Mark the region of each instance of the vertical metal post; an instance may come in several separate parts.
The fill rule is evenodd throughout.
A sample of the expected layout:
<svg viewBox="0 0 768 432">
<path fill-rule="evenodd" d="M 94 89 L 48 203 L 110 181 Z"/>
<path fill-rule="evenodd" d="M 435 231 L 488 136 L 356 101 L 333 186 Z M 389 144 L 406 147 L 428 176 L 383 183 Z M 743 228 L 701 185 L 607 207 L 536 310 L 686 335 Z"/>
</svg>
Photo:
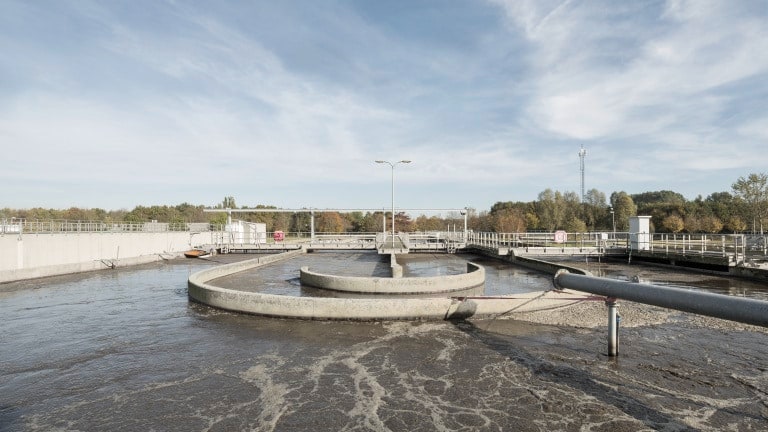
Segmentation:
<svg viewBox="0 0 768 432">
<path fill-rule="evenodd" d="M 467 227 L 468 211 L 466 207 L 464 213 L 463 211 L 464 219 L 464 231 L 463 235 L 465 244 L 467 241 Z"/>
<path fill-rule="evenodd" d="M 393 163 L 388 161 L 380 160 L 376 160 L 375 163 L 386 164 L 390 165 L 391 169 L 391 196 L 392 218 L 392 246 L 394 249 L 395 243 L 395 238 L 394 240 L 395 232 L 395 218 L 394 195 L 394 171 L 395 165 L 403 163 L 403 164 L 407 164 L 411 162 L 410 160 L 401 160 L 397 162 Z"/>
<path fill-rule="evenodd" d="M 619 350 L 619 346 L 618 327 L 619 323 L 618 318 L 616 298 L 607 297 L 605 303 L 608 308 L 608 355 L 612 357 L 618 356 Z"/>
<path fill-rule="evenodd" d="M 393 251 L 395 246 L 395 219 L 394 196 L 394 164 L 390 163 L 391 169 L 391 199 L 392 215 L 391 213 L 392 221 L 392 245 Z"/>
<path fill-rule="evenodd" d="M 310 233 L 311 237 L 311 241 L 314 241 L 315 237 L 315 216 L 314 211 L 310 211 L 310 217 L 311 215 L 310 224 L 310 228 L 311 232 Z"/>
</svg>

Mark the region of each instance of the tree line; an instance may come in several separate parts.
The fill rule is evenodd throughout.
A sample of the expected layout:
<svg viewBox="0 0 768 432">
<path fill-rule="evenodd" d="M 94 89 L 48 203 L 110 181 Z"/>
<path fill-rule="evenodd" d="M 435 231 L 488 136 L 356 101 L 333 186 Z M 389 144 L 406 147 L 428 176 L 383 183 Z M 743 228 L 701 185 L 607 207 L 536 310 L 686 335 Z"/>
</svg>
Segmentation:
<svg viewBox="0 0 768 432">
<path fill-rule="evenodd" d="M 536 200 L 528 202 L 498 201 L 488 210 L 466 209 L 467 228 L 476 231 L 499 232 L 553 231 L 561 229 L 570 232 L 609 231 L 627 232 L 630 217 L 637 215 L 651 216 L 651 227 L 654 232 L 684 233 L 716 233 L 763 232 L 763 222 L 768 211 L 768 173 L 752 173 L 735 181 L 730 192 L 718 192 L 688 201 L 682 194 L 667 190 L 629 194 L 623 191 L 614 192 L 609 196 L 595 188 L 586 192 L 583 201 L 577 193 L 556 191 L 549 189 L 540 192 Z M 131 210 L 113 210 L 71 208 L 63 210 L 38 208 L 26 209 L 0 209 L 0 221 L 15 218 L 30 220 L 54 220 L 58 219 L 91 221 L 141 223 L 151 221 L 175 223 L 202 222 L 225 225 L 227 216 L 225 212 L 205 212 L 206 206 L 184 203 L 174 206 L 138 206 Z M 315 210 L 315 231 L 320 232 L 379 232 L 391 225 L 390 212 L 324 212 Z M 395 214 L 396 230 L 406 232 L 464 230 L 464 215 L 457 212 L 441 215 L 419 215 L 414 217 L 402 212 Z M 310 231 L 310 215 L 308 211 L 292 213 L 279 212 L 238 213 L 237 219 L 266 224 L 267 231 L 306 232 Z M 215 208 L 224 209 L 238 209 L 234 197 L 228 196 Z M 242 206 L 242 208 L 277 209 L 274 205 Z"/>
</svg>

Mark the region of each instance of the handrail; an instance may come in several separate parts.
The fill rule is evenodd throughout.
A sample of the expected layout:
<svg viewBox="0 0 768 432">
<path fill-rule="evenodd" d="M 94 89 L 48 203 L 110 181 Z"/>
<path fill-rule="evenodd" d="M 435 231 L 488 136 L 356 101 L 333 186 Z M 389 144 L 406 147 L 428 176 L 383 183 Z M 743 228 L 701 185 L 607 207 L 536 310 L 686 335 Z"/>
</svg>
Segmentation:
<svg viewBox="0 0 768 432">
<path fill-rule="evenodd" d="M 491 248 L 514 247 L 582 247 L 608 247 L 629 249 L 634 245 L 640 244 L 641 250 L 670 253 L 725 256 L 731 253 L 742 257 L 746 251 L 746 243 L 744 234 L 687 234 L 611 232 L 568 233 L 559 237 L 556 232 L 510 233 L 482 232 L 469 232 L 467 238 L 467 245 Z"/>
<path fill-rule="evenodd" d="M 220 226 L 206 223 L 179 223 L 145 222 L 141 223 L 123 222 L 111 222 L 84 220 L 30 220 L 14 218 L 0 222 L 0 233 L 27 234 L 87 233 L 113 233 L 136 232 L 200 232 L 221 230 Z"/>
</svg>

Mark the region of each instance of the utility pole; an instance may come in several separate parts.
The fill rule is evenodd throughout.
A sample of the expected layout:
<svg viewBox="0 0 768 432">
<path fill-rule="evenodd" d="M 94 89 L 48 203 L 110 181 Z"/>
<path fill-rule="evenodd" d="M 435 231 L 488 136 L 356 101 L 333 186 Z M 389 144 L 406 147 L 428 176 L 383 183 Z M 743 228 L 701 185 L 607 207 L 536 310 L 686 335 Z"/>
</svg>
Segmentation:
<svg viewBox="0 0 768 432">
<path fill-rule="evenodd" d="M 409 160 L 401 160 L 397 162 L 392 162 L 381 160 L 376 160 L 375 163 L 384 164 L 390 165 L 391 169 L 391 193 L 392 215 L 392 246 L 394 250 L 395 244 L 395 216 L 394 193 L 394 169 L 397 164 L 408 164 L 412 162 Z"/>
<path fill-rule="evenodd" d="M 579 150 L 580 164 L 581 186 L 581 202 L 584 203 L 585 201 L 585 158 L 587 154 L 586 148 L 585 150 L 582 144 L 580 151 Z"/>
</svg>

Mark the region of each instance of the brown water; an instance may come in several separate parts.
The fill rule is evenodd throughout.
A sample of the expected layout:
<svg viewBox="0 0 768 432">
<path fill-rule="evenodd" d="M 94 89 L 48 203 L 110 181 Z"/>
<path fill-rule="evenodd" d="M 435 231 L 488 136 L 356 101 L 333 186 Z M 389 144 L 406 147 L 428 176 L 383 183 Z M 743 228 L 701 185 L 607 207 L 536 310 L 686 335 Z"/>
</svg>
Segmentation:
<svg viewBox="0 0 768 432">
<path fill-rule="evenodd" d="M 212 264 L 199 260 L 179 260 L 163 264 L 0 285 L 0 431 L 78 430 L 175 431 L 411 430 L 520 431 L 764 430 L 768 429 L 768 335 L 761 332 L 697 328 L 684 323 L 622 329 L 622 355 L 614 360 L 605 356 L 605 329 L 578 329 L 526 324 L 518 321 L 428 322 L 322 322 L 275 319 L 229 313 L 188 302 L 185 279 L 193 272 Z M 550 278 L 500 264 L 499 274 L 519 272 L 520 278 L 540 282 Z"/>
<path fill-rule="evenodd" d="M 284 261 L 219 278 L 209 282 L 214 285 L 226 288 L 269 294 L 297 296 L 316 296 L 374 297 L 378 295 L 359 295 L 333 292 L 301 285 L 299 271 L 300 267 L 307 266 L 312 270 L 324 273 L 348 276 L 385 277 L 391 274 L 389 254 L 384 256 L 369 252 L 315 252 Z M 425 254 L 411 254 L 398 257 L 398 263 L 402 265 L 404 277 L 423 277 L 466 273 L 468 260 L 484 266 L 486 273 L 486 281 L 482 286 L 465 292 L 438 293 L 427 296 L 485 295 L 489 296 L 511 294 L 545 290 L 552 287 L 551 277 L 534 271 L 509 265 L 497 260 L 475 255 Z"/>
</svg>

